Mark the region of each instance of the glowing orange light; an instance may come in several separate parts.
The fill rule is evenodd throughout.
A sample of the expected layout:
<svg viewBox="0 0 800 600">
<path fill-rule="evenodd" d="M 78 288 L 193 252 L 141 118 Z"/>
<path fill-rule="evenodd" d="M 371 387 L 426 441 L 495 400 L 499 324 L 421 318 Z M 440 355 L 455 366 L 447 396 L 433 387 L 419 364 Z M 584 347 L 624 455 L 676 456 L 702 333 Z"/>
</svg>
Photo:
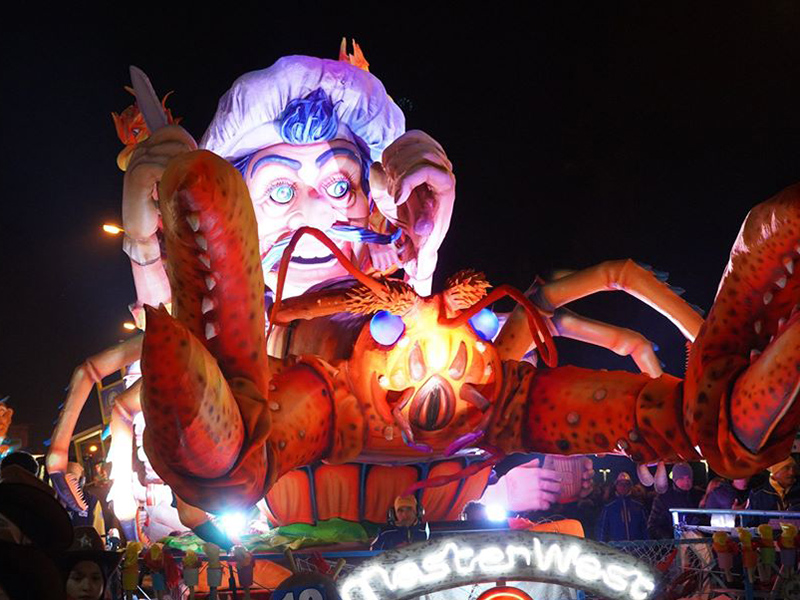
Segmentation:
<svg viewBox="0 0 800 600">
<path fill-rule="evenodd" d="M 98 449 L 99 448 L 95 445 L 91 445 L 89 448 L 89 451 L 92 452 L 96 452 Z"/>
<path fill-rule="evenodd" d="M 486 591 L 476 600 L 532 600 L 531 596 L 520 589 L 508 586 L 499 586 Z"/>
<path fill-rule="evenodd" d="M 130 322 L 124 322 L 123 324 L 123 328 L 127 330 L 132 331 L 136 329 L 136 325 L 134 323 Z"/>
<path fill-rule="evenodd" d="M 112 224 L 104 224 L 102 227 L 103 231 L 109 234 L 113 235 L 117 235 L 125 231 L 121 228 Z"/>
</svg>

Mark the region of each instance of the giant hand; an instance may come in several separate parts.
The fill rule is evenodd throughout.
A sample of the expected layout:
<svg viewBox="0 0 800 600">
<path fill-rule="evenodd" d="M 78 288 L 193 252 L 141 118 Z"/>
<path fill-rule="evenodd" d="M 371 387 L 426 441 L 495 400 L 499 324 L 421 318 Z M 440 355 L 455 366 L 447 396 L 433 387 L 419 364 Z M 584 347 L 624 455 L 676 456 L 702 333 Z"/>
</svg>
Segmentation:
<svg viewBox="0 0 800 600">
<path fill-rule="evenodd" d="M 452 166 L 440 144 L 424 132 L 414 130 L 406 132 L 383 151 L 382 163 L 373 163 L 370 174 L 370 185 L 372 196 L 380 212 L 391 222 L 401 228 L 405 234 L 407 243 L 400 251 L 399 259 L 408 276 L 410 282 L 421 295 L 428 295 L 431 290 L 432 277 L 438 258 L 438 250 L 449 228 L 455 196 L 455 178 L 452 171 Z"/>
<path fill-rule="evenodd" d="M 488 487 L 480 501 L 486 504 L 499 504 L 512 512 L 547 510 L 563 496 L 565 489 L 562 483 L 563 473 L 540 466 L 539 458 L 530 461 L 512 469 L 495 484 Z M 582 469 L 580 473 L 581 487 L 580 496 L 584 497 L 592 491 L 594 473 L 591 459 L 583 457 Z"/>
<path fill-rule="evenodd" d="M 177 155 L 197 149 L 197 145 L 191 135 L 178 125 L 170 125 L 156 131 L 147 139 L 137 145 L 124 176 L 122 212 L 123 226 L 125 233 L 123 248 L 131 259 L 137 295 L 137 304 L 158 305 L 169 301 L 169 287 L 162 262 L 157 232 L 160 218 L 157 203 L 157 186 L 169 161 Z"/>
</svg>

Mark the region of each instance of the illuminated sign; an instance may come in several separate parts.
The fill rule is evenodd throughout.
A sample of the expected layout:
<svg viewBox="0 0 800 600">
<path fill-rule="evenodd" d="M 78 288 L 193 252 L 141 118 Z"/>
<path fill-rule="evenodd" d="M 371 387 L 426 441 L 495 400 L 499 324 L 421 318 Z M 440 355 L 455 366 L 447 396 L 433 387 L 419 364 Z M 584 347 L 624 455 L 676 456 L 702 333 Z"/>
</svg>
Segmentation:
<svg viewBox="0 0 800 600">
<path fill-rule="evenodd" d="M 564 585 L 616 600 L 647 600 L 653 597 L 658 575 L 651 566 L 607 545 L 563 534 L 522 531 L 465 534 L 412 545 L 386 552 L 360 565 L 338 583 L 342 600 L 403 600 L 440 590 L 501 579 L 511 581 L 534 581 Z"/>
</svg>

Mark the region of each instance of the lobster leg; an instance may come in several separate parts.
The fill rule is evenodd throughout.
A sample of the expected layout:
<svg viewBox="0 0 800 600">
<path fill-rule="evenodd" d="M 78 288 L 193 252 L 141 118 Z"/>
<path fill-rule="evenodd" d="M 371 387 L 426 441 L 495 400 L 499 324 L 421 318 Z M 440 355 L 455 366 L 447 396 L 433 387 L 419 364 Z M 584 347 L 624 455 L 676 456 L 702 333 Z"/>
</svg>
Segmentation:
<svg viewBox="0 0 800 600">
<path fill-rule="evenodd" d="M 79 416 L 94 385 L 105 377 L 139 359 L 141 354 L 142 336 L 137 335 L 88 359 L 74 370 L 69 386 L 69 390 L 52 436 L 52 441 L 46 460 L 46 467 L 61 498 L 72 508 L 78 510 L 86 510 L 86 505 L 76 483 L 66 471 L 71 440 Z"/>
</svg>

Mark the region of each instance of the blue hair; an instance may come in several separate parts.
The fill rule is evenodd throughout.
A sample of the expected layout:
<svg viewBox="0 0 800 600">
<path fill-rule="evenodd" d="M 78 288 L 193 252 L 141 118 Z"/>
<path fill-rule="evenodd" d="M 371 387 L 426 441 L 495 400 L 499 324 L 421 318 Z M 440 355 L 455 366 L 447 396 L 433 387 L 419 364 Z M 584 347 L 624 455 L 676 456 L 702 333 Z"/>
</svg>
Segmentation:
<svg viewBox="0 0 800 600">
<path fill-rule="evenodd" d="M 284 142 L 297 145 L 333 140 L 338 130 L 339 120 L 335 111 L 335 107 L 328 95 L 319 87 L 304 98 L 298 98 L 290 101 L 284 110 L 280 118 L 280 134 Z"/>
<path fill-rule="evenodd" d="M 289 102 L 280 117 L 279 133 L 284 142 L 295 145 L 311 144 L 323 141 L 329 141 L 335 138 L 338 131 L 339 121 L 334 104 L 322 88 L 318 88 L 303 98 L 297 98 Z M 365 194 L 369 194 L 369 170 L 371 163 L 370 152 L 366 144 L 356 137 L 356 144 L 361 159 L 362 173 L 361 185 Z M 232 162 L 233 166 L 245 177 L 254 152 Z"/>
</svg>

